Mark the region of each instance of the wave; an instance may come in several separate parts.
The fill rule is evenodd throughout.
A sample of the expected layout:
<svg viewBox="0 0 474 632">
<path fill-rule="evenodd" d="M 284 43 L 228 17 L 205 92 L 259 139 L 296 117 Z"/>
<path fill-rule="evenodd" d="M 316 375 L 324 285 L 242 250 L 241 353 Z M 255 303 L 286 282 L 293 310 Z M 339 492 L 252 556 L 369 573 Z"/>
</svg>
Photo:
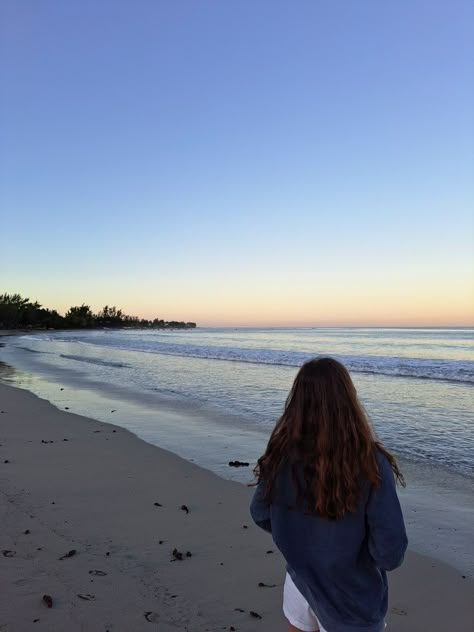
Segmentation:
<svg viewBox="0 0 474 632">
<path fill-rule="evenodd" d="M 364 356 L 329 354 L 345 364 L 349 370 L 356 372 L 400 377 L 457 382 L 465 384 L 474 384 L 474 362 L 437 359 L 427 359 L 387 356 Z M 203 346 L 186 344 L 134 341 L 133 345 L 115 344 L 119 341 L 110 341 L 110 346 L 117 349 L 183 357 L 280 366 L 298 367 L 318 354 L 313 352 L 292 351 L 263 348 L 248 348 L 212 346 Z M 89 344 L 100 344 L 89 339 Z M 84 359 L 79 356 L 72 359 Z M 102 340 L 101 346 L 105 345 Z"/>
<path fill-rule="evenodd" d="M 82 335 L 62 336 L 45 334 L 22 336 L 22 342 L 29 340 L 48 342 L 63 342 L 80 344 L 84 352 L 91 345 L 129 352 L 140 352 L 180 357 L 277 366 L 299 367 L 306 361 L 320 354 L 318 348 L 311 351 L 301 351 L 263 347 L 244 347 L 221 345 L 202 345 L 164 341 L 142 337 L 134 337 L 128 340 L 114 332 L 107 332 L 106 336 L 94 334 L 86 337 Z M 353 372 L 398 377 L 455 382 L 467 385 L 474 384 L 474 361 L 428 358 L 413 358 L 402 356 L 329 354 L 341 361 Z M 125 363 L 108 361 L 82 355 L 60 354 L 63 358 L 105 366 L 120 368 L 130 366 Z M 52 353 L 42 349 L 41 353 Z"/>
<path fill-rule="evenodd" d="M 43 350 L 39 350 L 23 346 L 19 346 L 18 348 L 23 350 L 29 353 L 43 354 L 47 354 L 54 355 L 54 352 L 45 351 Z"/>
<path fill-rule="evenodd" d="M 130 366 L 129 364 L 123 363 L 102 360 L 100 359 L 89 357 L 65 354 L 58 354 L 63 358 L 102 366 L 106 366 L 118 368 L 126 368 Z"/>
</svg>

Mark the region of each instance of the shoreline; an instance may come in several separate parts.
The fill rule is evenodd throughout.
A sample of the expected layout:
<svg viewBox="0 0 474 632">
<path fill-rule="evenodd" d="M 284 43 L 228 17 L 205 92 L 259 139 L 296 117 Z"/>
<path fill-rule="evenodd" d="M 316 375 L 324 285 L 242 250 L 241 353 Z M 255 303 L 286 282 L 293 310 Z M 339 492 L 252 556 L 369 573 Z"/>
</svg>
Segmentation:
<svg viewBox="0 0 474 632">
<path fill-rule="evenodd" d="M 286 628 L 281 609 L 281 590 L 285 566 L 270 537 L 253 525 L 247 510 L 253 489 L 221 478 L 211 472 L 144 441 L 123 428 L 62 411 L 26 391 L 0 383 L 1 473 L 2 550 L 15 553 L 1 564 L 4 594 L 0 611 L 0 624 L 5 631 L 53 630 L 146 630 L 204 632 L 221 630 L 254 631 Z M 413 632 L 426 628 L 435 631 L 469 632 L 474 615 L 474 582 L 454 569 L 431 558 L 409 551 L 403 567 L 389 575 L 391 591 L 387 623 L 394 632 Z M 43 593 L 52 595 L 54 608 L 48 609 L 41 601 Z M 173 562 L 173 548 L 192 555 Z M 78 552 L 69 559 L 58 559 L 74 548 Z M 250 610 L 261 614 L 262 620 L 251 617 Z M 259 581 L 276 587 L 258 587 Z"/>
<path fill-rule="evenodd" d="M 29 353 L 23 368 L 16 369 L 8 363 L 2 365 L 6 383 L 23 388 L 50 402 L 60 410 L 65 410 L 106 423 L 114 423 L 133 432 L 136 436 L 157 447 L 166 449 L 190 462 L 198 464 L 225 479 L 247 484 L 252 480 L 252 466 L 263 451 L 270 432 L 270 428 L 250 426 L 245 419 L 225 412 L 220 412 L 196 403 L 151 393 L 139 393 L 129 390 L 126 385 L 120 387 L 88 381 L 88 370 L 80 380 L 66 369 L 59 371 L 53 367 L 45 374 L 39 366 L 35 368 L 36 354 Z M 474 479 L 463 473 L 453 471 L 441 466 L 414 461 L 399 454 L 398 459 L 407 480 L 407 489 L 400 488 L 399 493 L 412 549 L 447 564 L 474 579 Z M 250 468 L 230 468 L 227 463 L 234 460 L 250 462 Z M 9 362 L 7 353 L 2 355 Z"/>
</svg>

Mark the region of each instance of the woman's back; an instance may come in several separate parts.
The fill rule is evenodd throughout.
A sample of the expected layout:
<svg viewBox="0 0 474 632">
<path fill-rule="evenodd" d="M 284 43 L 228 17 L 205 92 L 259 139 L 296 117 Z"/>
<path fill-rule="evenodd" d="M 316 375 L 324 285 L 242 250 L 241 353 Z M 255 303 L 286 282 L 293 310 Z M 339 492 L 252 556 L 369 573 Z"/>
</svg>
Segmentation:
<svg viewBox="0 0 474 632">
<path fill-rule="evenodd" d="M 333 623 L 337 631 L 364 629 L 377 631 L 383 629 L 383 621 L 387 608 L 387 583 L 385 571 L 394 569 L 402 563 L 407 544 L 406 534 L 391 469 L 384 456 L 380 455 L 378 459 L 383 483 L 377 489 L 365 484 L 359 505 L 356 510 L 337 520 L 331 520 L 306 512 L 298 498 L 289 465 L 284 466 L 278 477 L 274 498 L 269 506 L 262 498 L 262 487 L 256 491 L 251 507 L 252 517 L 258 525 L 271 530 L 273 539 L 287 562 L 287 569 L 295 584 L 316 613 L 319 619 L 329 631 Z"/>
<path fill-rule="evenodd" d="M 323 359 L 320 367 L 309 366 L 306 377 L 303 393 L 297 376 L 282 417 L 256 470 L 260 480 L 251 507 L 252 517 L 259 526 L 271 532 L 274 540 L 287 562 L 287 570 L 297 588 L 328 632 L 348 632 L 358 630 L 377 632 L 383 629 L 387 603 L 386 571 L 400 566 L 408 543 L 395 485 L 394 471 L 399 475 L 394 459 L 372 436 L 370 428 L 350 389 L 352 384 L 343 366 L 331 359 Z M 333 371 L 337 374 L 329 379 L 338 389 L 337 378 L 342 375 L 342 395 L 337 403 L 329 401 L 321 385 L 311 394 L 311 381 L 318 378 L 318 374 Z M 352 428 L 344 428 L 343 413 L 353 417 L 348 423 Z M 323 416 L 322 429 L 317 423 Z M 313 451 L 305 450 L 305 442 Z M 285 446 L 284 450 L 274 450 L 280 446 Z"/>
</svg>

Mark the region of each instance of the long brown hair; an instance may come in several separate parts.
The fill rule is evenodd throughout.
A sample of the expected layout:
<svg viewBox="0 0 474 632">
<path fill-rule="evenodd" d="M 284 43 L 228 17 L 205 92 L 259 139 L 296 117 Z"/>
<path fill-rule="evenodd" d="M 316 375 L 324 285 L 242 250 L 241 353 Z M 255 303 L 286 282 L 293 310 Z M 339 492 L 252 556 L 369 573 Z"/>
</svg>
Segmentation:
<svg viewBox="0 0 474 632">
<path fill-rule="evenodd" d="M 398 481 L 404 486 L 404 480 L 394 458 L 375 438 L 366 414 L 358 399 L 355 387 L 346 368 L 340 362 L 328 357 L 320 357 L 306 362 L 298 372 L 286 401 L 283 413 L 272 432 L 265 453 L 258 461 L 254 473 L 258 480 L 264 482 L 264 498 L 270 503 L 278 471 L 283 464 L 290 464 L 299 495 L 303 494 L 307 511 L 331 519 L 337 519 L 349 512 L 355 511 L 360 499 L 362 480 L 367 481 L 377 487 L 381 484 L 376 455 L 377 449 L 386 457 Z M 298 475 L 297 471 L 302 472 L 304 483 Z"/>
</svg>

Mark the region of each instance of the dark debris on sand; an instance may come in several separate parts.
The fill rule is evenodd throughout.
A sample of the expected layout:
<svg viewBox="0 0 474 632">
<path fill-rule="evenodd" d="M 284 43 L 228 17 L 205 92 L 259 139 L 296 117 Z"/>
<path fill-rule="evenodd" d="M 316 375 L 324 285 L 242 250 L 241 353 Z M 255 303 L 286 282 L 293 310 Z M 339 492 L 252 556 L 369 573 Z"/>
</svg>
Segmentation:
<svg viewBox="0 0 474 632">
<path fill-rule="evenodd" d="M 61 560 L 75 556 L 77 552 L 75 549 L 72 549 L 57 559 Z"/>
<path fill-rule="evenodd" d="M 250 611 L 249 614 L 254 618 L 258 619 L 262 619 L 262 616 L 258 613 L 254 611 Z"/>
</svg>

